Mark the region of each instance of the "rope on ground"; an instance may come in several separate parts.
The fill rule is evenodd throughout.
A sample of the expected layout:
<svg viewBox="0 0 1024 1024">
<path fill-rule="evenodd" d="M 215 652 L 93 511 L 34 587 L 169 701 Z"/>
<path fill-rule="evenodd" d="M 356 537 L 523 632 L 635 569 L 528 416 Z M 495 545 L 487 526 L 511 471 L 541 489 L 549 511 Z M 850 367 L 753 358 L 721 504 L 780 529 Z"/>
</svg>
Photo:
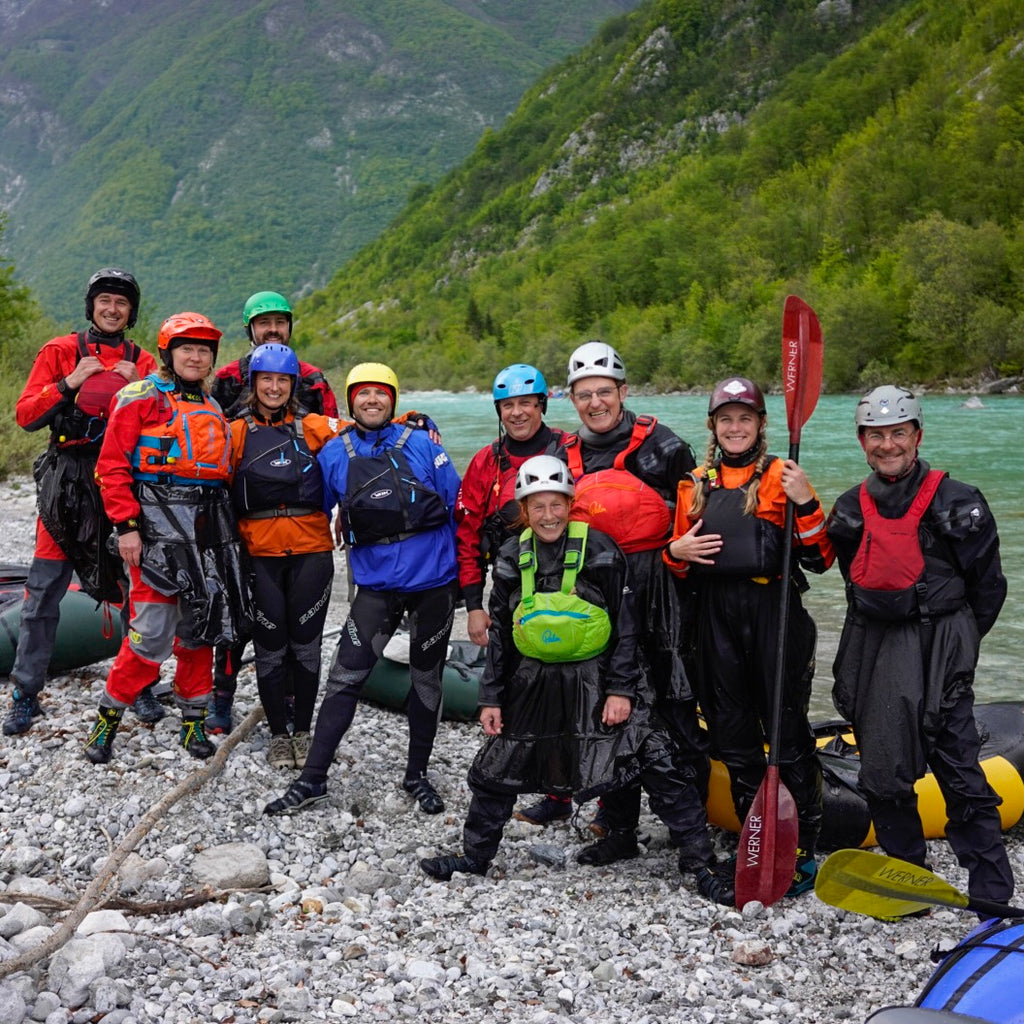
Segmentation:
<svg viewBox="0 0 1024 1024">
<path fill-rule="evenodd" d="M 127 857 L 150 831 L 165 818 L 168 811 L 184 797 L 198 791 L 222 771 L 232 750 L 253 731 L 264 715 L 262 705 L 258 704 L 218 746 L 217 753 L 199 769 L 191 772 L 154 804 L 110 854 L 97 875 L 84 892 L 76 905 L 58 928 L 42 942 L 14 958 L 0 963 L 0 979 L 25 970 L 56 952 L 72 938 L 76 929 L 89 913 L 104 903 L 101 897 Z"/>
</svg>

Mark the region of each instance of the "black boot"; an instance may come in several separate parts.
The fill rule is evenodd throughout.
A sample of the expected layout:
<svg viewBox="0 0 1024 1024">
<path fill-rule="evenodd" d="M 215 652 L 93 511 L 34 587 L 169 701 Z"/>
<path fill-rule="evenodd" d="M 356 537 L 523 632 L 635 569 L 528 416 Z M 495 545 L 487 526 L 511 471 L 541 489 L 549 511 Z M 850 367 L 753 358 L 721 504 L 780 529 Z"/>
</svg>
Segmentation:
<svg viewBox="0 0 1024 1024">
<path fill-rule="evenodd" d="M 593 866 L 604 866 L 618 861 L 635 858 L 640 854 L 635 829 L 610 830 L 606 837 L 587 847 L 577 855 L 577 863 Z"/>
<path fill-rule="evenodd" d="M 183 713 L 180 735 L 181 746 L 194 757 L 201 759 L 207 759 L 216 753 L 216 745 L 207 738 L 205 730 L 205 721 L 208 711 L 204 708 L 197 711 L 193 710 L 188 713 Z"/>
<path fill-rule="evenodd" d="M 88 738 L 85 748 L 85 754 L 88 759 L 95 764 L 104 764 L 110 761 L 112 754 L 112 743 L 123 715 L 123 709 L 101 706 L 98 710 L 98 718 Z"/>
<path fill-rule="evenodd" d="M 166 713 L 163 707 L 153 694 L 153 685 L 151 684 L 140 692 L 132 706 L 135 713 L 144 724 L 154 724 L 162 720 Z"/>
</svg>

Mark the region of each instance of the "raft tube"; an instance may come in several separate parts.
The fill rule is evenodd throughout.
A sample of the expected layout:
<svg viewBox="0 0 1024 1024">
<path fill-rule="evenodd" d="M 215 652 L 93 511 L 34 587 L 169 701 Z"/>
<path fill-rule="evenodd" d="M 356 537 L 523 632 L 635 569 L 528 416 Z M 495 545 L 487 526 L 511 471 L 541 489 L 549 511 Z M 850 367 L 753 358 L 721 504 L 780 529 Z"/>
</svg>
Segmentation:
<svg viewBox="0 0 1024 1024">
<path fill-rule="evenodd" d="M 888 1007 L 874 1013 L 868 1020 L 872 1024 L 957 1024 L 982 1021 L 998 1024 L 1024 1024 L 1024 1000 L 1020 997 L 1024 982 L 1024 924 L 1019 921 L 985 922 L 970 932 L 943 960 L 912 1007 Z"/>
<path fill-rule="evenodd" d="M 477 719 L 479 684 L 486 656 L 484 648 L 468 641 L 452 641 L 449 645 L 449 652 L 442 675 L 442 718 L 455 721 L 469 721 Z M 386 657 L 381 657 L 361 691 L 360 699 L 388 708 L 405 710 L 410 687 L 409 665 Z"/>
<path fill-rule="evenodd" d="M 49 675 L 57 675 L 115 656 L 122 641 L 120 613 L 117 607 L 97 602 L 72 584 L 60 603 L 60 617 L 48 671 Z M 0 565 L 0 676 L 8 676 L 14 664 L 27 578 L 27 567 L 19 565 Z"/>
<path fill-rule="evenodd" d="M 855 739 L 848 723 L 832 721 L 811 725 L 815 733 L 823 776 L 823 816 L 820 847 L 827 850 L 877 845 L 866 803 L 858 790 L 859 757 Z M 1003 831 L 1013 827 L 1024 814 L 1024 702 L 996 702 L 975 705 L 975 717 L 982 740 L 981 765 L 991 786 L 1002 799 L 999 810 Z M 947 820 L 944 801 L 934 776 L 930 772 L 916 784 L 918 804 L 926 838 L 938 838 L 944 835 Z M 713 759 L 708 805 L 709 821 L 734 832 L 740 828 L 732 805 L 727 768 Z"/>
</svg>

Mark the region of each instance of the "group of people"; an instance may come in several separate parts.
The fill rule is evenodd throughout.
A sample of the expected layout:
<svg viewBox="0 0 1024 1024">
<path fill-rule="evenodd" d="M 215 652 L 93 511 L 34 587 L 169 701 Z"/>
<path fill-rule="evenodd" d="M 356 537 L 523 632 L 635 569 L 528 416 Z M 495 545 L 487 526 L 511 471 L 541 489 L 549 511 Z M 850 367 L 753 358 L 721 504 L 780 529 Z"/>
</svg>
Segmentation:
<svg viewBox="0 0 1024 1024">
<path fill-rule="evenodd" d="M 420 867 L 434 879 L 487 872 L 512 814 L 538 826 L 570 817 L 573 803 L 600 797 L 594 841 L 577 858 L 602 866 L 639 855 L 637 832 L 643 792 L 678 849 L 678 865 L 704 897 L 726 905 L 735 901 L 735 862 L 716 859 L 705 811 L 711 754 L 727 765 L 736 815 L 743 821 L 766 774 L 765 746 L 775 687 L 781 684 L 780 778 L 793 795 L 800 822 L 791 896 L 814 886 L 823 786 L 808 711 L 815 658 L 816 627 L 800 601 L 808 572 L 824 573 L 836 558 L 847 582 L 848 612 L 834 668 L 836 707 L 852 722 L 862 752 L 860 783 L 885 852 L 925 867 L 926 851 L 913 785 L 930 766 L 947 801 L 947 835 L 978 898 L 1007 902 L 1014 885 L 1000 830 L 998 798 L 981 772 L 972 685 L 980 638 L 993 626 L 1006 594 L 995 523 L 980 491 L 931 468 L 919 455 L 924 420 L 919 399 L 896 385 L 874 388 L 856 406 L 855 427 L 872 473 L 826 512 L 798 463 L 768 453 L 765 395 L 755 382 L 737 375 L 718 382 L 710 396 L 704 457 L 656 418 L 627 409 L 627 370 L 614 347 L 590 340 L 571 353 L 565 384 L 580 423 L 572 433 L 545 424 L 549 386 L 537 367 L 516 363 L 498 372 L 492 388 L 499 436 L 474 456 L 461 480 L 429 419 L 413 412 L 396 418 L 400 385 L 391 367 L 370 361 L 352 368 L 344 385 L 345 421 L 322 371 L 300 360 L 290 346 L 293 313 L 283 295 L 260 291 L 246 302 L 242 319 L 253 348 L 213 374 L 221 333 L 205 316 L 187 311 L 165 319 L 158 334 L 158 363 L 123 335 L 138 318 L 139 287 L 130 273 L 106 267 L 91 278 L 85 295 L 89 331 L 52 340 L 40 352 L 16 411 L 21 427 L 50 429 L 50 443 L 36 465 L 40 512 L 4 732 L 22 734 L 42 711 L 39 701 L 63 595 L 74 573 L 96 599 L 120 601 L 126 629 L 84 751 L 95 764 L 108 762 L 126 708 L 153 722 L 164 712 L 149 692 L 165 659 L 175 653 L 174 696 L 182 714 L 180 745 L 199 759 L 216 752 L 209 735 L 229 731 L 238 664 L 250 638 L 270 735 L 268 761 L 301 772 L 264 813 L 287 814 L 325 800 L 330 764 L 354 716 L 361 689 L 392 635 L 406 621 L 410 640 L 409 741 L 402 787 L 426 814 L 445 810 L 427 771 L 441 713 L 441 678 L 457 602 L 465 600 L 470 638 L 487 649 L 479 703 L 485 741 L 472 762 L 462 851 L 424 858 Z M 336 540 L 343 544 L 356 594 L 336 647 L 314 727 Z M 789 588 L 789 614 L 779 621 L 782 589 Z M 543 797 L 516 813 L 520 793 Z"/>
</svg>

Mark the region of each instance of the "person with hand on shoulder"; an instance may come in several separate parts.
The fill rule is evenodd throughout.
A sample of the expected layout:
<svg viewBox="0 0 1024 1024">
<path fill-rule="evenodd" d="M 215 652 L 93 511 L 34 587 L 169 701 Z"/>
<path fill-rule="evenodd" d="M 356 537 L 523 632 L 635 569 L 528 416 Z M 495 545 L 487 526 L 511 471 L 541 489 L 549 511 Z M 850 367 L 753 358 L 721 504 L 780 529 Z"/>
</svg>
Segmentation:
<svg viewBox="0 0 1024 1024">
<path fill-rule="evenodd" d="M 358 590 L 338 642 L 315 727 L 312 745 L 300 776 L 281 797 L 265 805 L 265 815 L 285 814 L 316 803 L 327 796 L 327 775 L 336 750 L 354 718 L 360 693 L 386 644 L 407 614 L 409 621 L 411 682 L 407 708 L 409 739 L 403 788 L 426 814 L 438 814 L 445 805 L 426 774 L 442 709 L 442 677 L 458 591 L 453 513 L 460 480 L 445 450 L 423 430 L 391 421 L 399 398 L 398 380 L 390 366 L 366 362 L 353 368 L 346 381 L 346 399 L 354 424 L 324 446 L 318 458 L 324 476 L 324 508 L 329 511 L 338 505 L 351 571 Z"/>
<path fill-rule="evenodd" d="M 2 724 L 5 735 L 25 734 L 43 710 L 38 702 L 55 644 L 61 602 L 76 572 L 83 590 L 98 601 L 123 602 L 127 584 L 121 562 L 105 548 L 111 529 L 95 484 L 94 471 L 114 395 L 125 385 L 156 369 L 156 359 L 124 335 L 137 323 L 141 293 L 134 275 L 117 267 L 104 267 L 90 277 L 85 294 L 85 313 L 89 329 L 50 340 L 39 351 L 16 407 L 17 424 L 27 431 L 49 428 L 49 445 L 34 465 L 39 511 L 36 527 L 36 547 L 29 570 L 11 677 L 13 685 L 11 707 Z M 159 722 L 165 713 L 147 685 L 133 707 L 143 722 Z"/>
<path fill-rule="evenodd" d="M 815 856 L 822 815 L 822 779 L 808 714 L 815 661 L 816 627 L 799 598 L 807 583 L 799 567 L 821 574 L 834 560 L 820 503 L 799 463 L 769 455 L 766 440 L 767 415 L 762 389 L 745 377 L 731 377 L 715 385 L 708 406 L 709 439 L 703 464 L 679 483 L 673 537 L 663 554 L 667 565 L 676 574 L 691 581 L 696 591 L 696 678 L 699 703 L 708 726 L 713 754 L 728 767 L 733 803 L 740 823 L 746 818 L 766 772 L 765 744 L 769 736 L 778 651 L 780 587 L 791 587 L 782 694 L 779 775 L 793 796 L 799 818 L 798 851 L 793 880 L 786 895 L 795 896 L 812 889 L 817 869 Z M 786 501 L 795 505 L 792 567 L 782 564 Z"/>
<path fill-rule="evenodd" d="M 574 488 L 567 466 L 555 457 L 542 455 L 526 460 L 518 470 L 516 492 L 524 531 L 504 544 L 496 561 L 490 603 L 491 628 L 480 700 L 480 720 L 487 738 L 469 770 L 472 799 L 464 828 L 464 853 L 423 859 L 419 865 L 432 879 L 449 880 L 455 872 L 483 875 L 494 858 L 518 793 L 541 792 L 583 799 L 622 785 L 623 778 L 639 778 L 678 849 L 679 871 L 695 874 L 700 893 L 727 906 L 735 902 L 730 872 L 717 866 L 707 825 L 699 811 L 700 797 L 694 784 L 673 763 L 672 744 L 665 732 L 651 721 L 649 693 L 637 654 L 634 613 L 627 558 L 608 536 L 582 522 L 569 522 Z"/>
<path fill-rule="evenodd" d="M 865 796 L 879 843 L 887 854 L 927 868 L 927 852 L 914 784 L 930 767 L 944 799 L 948 821 L 945 834 L 961 866 L 967 871 L 970 896 L 1007 904 L 1014 893 L 1014 878 L 1003 841 L 998 807 L 1001 802 L 979 765 L 980 739 L 975 719 L 973 685 L 981 638 L 995 625 L 1008 588 L 1001 566 L 997 526 L 981 491 L 930 467 L 918 454 L 924 430 L 921 403 L 908 389 L 885 384 L 865 394 L 854 413 L 858 438 L 872 472 L 865 481 L 842 494 L 829 515 L 827 529 L 847 585 L 847 613 L 834 665 L 833 699 L 838 710 L 853 723 L 860 755 L 859 787 Z"/>
<path fill-rule="evenodd" d="M 130 583 L 130 620 L 128 632 L 113 663 L 84 753 L 94 763 L 108 763 L 123 712 L 173 652 L 176 657 L 173 694 L 182 714 L 180 744 L 192 757 L 211 758 L 217 748 L 206 736 L 205 721 L 212 684 L 213 643 L 234 643 L 240 628 L 248 625 L 249 603 L 240 561 L 241 553 L 228 488 L 231 448 L 228 423 L 205 387 L 215 361 L 221 333 L 205 315 L 185 311 L 167 318 L 159 329 L 158 346 L 163 365 L 160 371 L 123 388 L 110 418 L 95 472 L 107 514 L 114 525 L 119 553 L 127 567 Z"/>
</svg>

